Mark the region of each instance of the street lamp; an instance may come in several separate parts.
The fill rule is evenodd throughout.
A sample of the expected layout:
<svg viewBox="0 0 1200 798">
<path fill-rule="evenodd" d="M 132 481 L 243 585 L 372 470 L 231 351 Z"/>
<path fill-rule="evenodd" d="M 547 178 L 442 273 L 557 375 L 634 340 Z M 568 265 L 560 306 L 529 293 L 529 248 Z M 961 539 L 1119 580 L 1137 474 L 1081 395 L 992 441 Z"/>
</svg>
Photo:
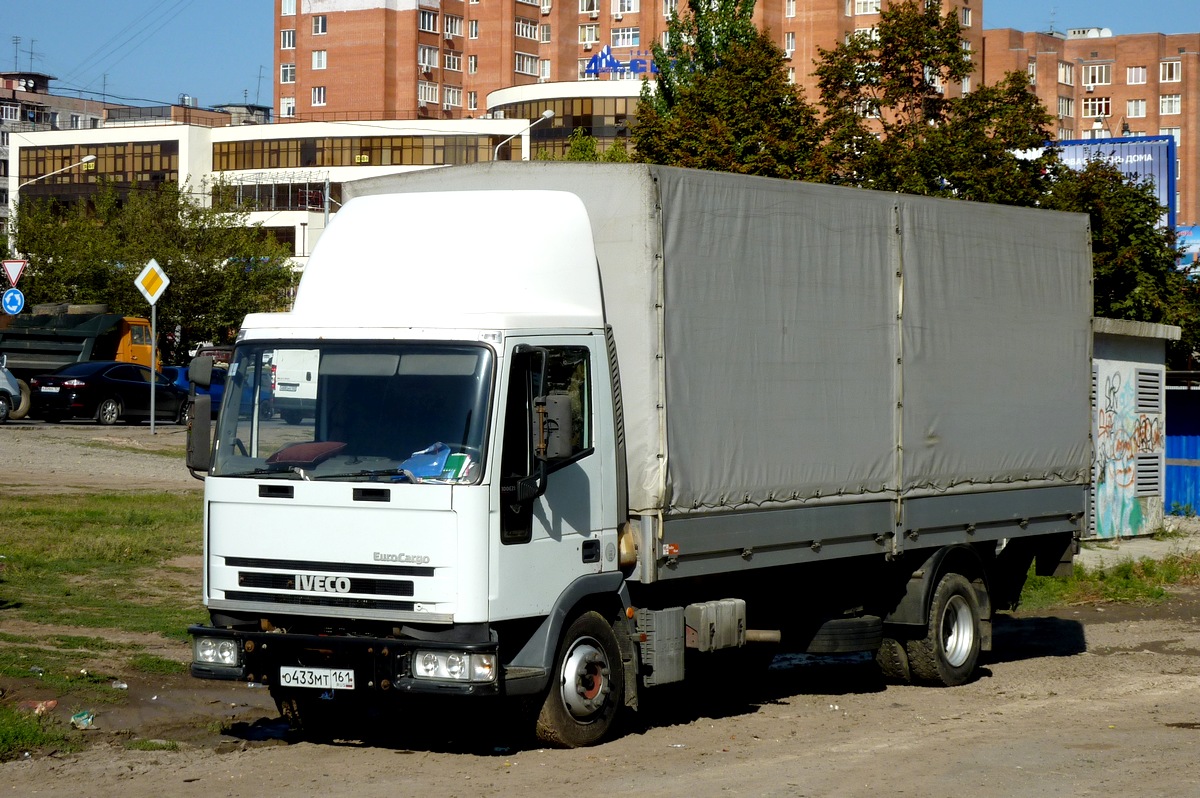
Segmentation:
<svg viewBox="0 0 1200 798">
<path fill-rule="evenodd" d="M 18 193 L 23 188 L 31 184 L 82 165 L 97 161 L 97 156 L 93 155 L 87 155 L 77 162 L 24 182 L 20 183 L 17 188 Z"/>
<path fill-rule="evenodd" d="M 505 144 L 517 137 L 527 132 L 541 122 L 552 118 L 555 114 L 554 110 L 548 109 L 543 112 L 539 118 L 535 120 L 518 132 L 511 135 L 495 146 L 493 157 L 493 161 L 498 160 L 500 148 Z"/>
</svg>

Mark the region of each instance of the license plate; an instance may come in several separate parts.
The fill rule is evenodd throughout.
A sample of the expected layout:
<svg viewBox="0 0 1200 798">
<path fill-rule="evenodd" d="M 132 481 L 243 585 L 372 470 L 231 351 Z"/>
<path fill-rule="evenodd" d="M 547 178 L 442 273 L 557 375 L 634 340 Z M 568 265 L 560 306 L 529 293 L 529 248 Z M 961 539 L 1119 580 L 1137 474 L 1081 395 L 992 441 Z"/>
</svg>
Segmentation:
<svg viewBox="0 0 1200 798">
<path fill-rule="evenodd" d="M 293 392 L 297 391 L 298 386 L 295 384 L 280 384 L 278 389 L 284 392 Z"/>
<path fill-rule="evenodd" d="M 39 389 L 43 393 L 58 393 L 60 390 L 60 388 L 56 386 L 44 386 Z"/>
<path fill-rule="evenodd" d="M 354 689 L 354 671 L 350 669 L 337 669 L 294 667 L 285 666 L 280 668 L 280 674 L 279 683 L 281 687 L 297 687 L 323 689 L 341 689 L 350 690 Z"/>
</svg>

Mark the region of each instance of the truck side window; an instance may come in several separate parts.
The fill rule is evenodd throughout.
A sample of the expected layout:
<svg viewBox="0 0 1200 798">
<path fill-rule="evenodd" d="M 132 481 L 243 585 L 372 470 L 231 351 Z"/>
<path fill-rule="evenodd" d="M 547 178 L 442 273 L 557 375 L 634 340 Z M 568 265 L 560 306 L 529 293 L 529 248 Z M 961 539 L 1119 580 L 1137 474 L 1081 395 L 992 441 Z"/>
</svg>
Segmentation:
<svg viewBox="0 0 1200 798">
<path fill-rule="evenodd" d="M 564 395 L 569 397 L 571 416 L 570 447 L 568 457 L 572 457 L 592 447 L 590 379 L 589 372 L 589 350 L 585 347 L 550 347 L 546 370 L 546 384 L 540 392 L 549 395 Z"/>
</svg>

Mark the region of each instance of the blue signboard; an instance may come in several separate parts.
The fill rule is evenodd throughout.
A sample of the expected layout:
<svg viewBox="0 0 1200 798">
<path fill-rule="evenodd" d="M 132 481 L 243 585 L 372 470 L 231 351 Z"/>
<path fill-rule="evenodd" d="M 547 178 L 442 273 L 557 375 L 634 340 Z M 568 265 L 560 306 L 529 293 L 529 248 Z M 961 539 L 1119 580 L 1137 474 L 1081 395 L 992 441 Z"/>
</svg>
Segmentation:
<svg viewBox="0 0 1200 798">
<path fill-rule="evenodd" d="M 0 299 L 4 311 L 10 315 L 18 315 L 24 307 L 25 302 L 23 294 L 19 289 L 13 287 L 6 290 Z"/>
<path fill-rule="evenodd" d="M 587 63 L 584 71 L 586 76 L 598 76 L 604 73 L 656 74 L 658 69 L 653 59 L 653 51 L 634 51 L 630 53 L 631 59 L 625 63 L 620 61 L 613 55 L 610 45 L 604 45 L 596 55 L 592 56 Z"/>
<path fill-rule="evenodd" d="M 1123 174 L 1139 180 L 1149 179 L 1154 187 L 1159 203 L 1166 209 L 1163 220 L 1164 226 L 1174 230 L 1176 223 L 1176 143 L 1173 135 L 1060 141 L 1058 144 L 1061 162 L 1074 169 L 1083 169 L 1090 160 L 1098 159 L 1113 165 Z"/>
<path fill-rule="evenodd" d="M 1178 244 L 1183 248 L 1183 255 L 1179 266 L 1193 275 L 1200 273 L 1200 225 L 1181 225 L 1176 229 L 1179 236 Z"/>
</svg>

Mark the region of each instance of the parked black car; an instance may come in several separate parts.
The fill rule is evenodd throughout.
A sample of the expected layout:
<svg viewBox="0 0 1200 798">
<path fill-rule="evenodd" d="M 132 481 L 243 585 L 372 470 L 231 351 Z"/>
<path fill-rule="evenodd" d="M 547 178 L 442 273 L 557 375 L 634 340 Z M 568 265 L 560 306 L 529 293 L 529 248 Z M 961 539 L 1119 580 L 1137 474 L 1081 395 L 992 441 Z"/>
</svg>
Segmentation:
<svg viewBox="0 0 1200 798">
<path fill-rule="evenodd" d="M 161 374 L 154 374 L 146 367 L 118 361 L 90 361 L 71 364 L 52 373 L 35 376 L 29 380 L 31 398 L 30 417 L 53 422 L 68 418 L 93 418 L 101 424 L 111 425 L 120 419 L 133 424 L 150 418 L 150 382 L 155 379 L 155 419 L 187 424 L 189 410 L 188 393 L 175 386 Z"/>
</svg>

